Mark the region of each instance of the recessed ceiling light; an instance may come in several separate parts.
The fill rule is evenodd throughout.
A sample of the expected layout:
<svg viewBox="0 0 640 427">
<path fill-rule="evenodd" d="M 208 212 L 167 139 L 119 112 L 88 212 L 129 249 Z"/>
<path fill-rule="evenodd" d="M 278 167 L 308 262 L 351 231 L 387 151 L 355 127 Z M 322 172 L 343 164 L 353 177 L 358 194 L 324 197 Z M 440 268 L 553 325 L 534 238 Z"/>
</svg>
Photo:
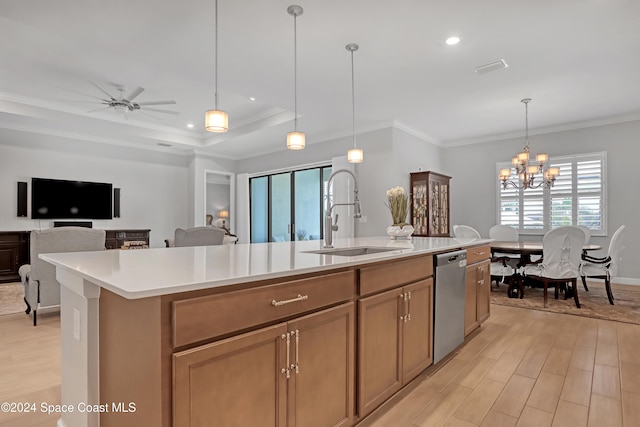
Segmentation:
<svg viewBox="0 0 640 427">
<path fill-rule="evenodd" d="M 249 98 L 251 101 L 255 101 L 257 99 L 255 97 L 251 97 Z"/>
<path fill-rule="evenodd" d="M 194 126 L 194 124 L 192 123 L 188 123 L 187 126 L 189 128 L 193 128 Z"/>
<path fill-rule="evenodd" d="M 459 43 L 461 39 L 459 38 L 461 37 L 453 36 L 446 39 L 446 44 L 449 45 L 455 45 Z"/>
</svg>

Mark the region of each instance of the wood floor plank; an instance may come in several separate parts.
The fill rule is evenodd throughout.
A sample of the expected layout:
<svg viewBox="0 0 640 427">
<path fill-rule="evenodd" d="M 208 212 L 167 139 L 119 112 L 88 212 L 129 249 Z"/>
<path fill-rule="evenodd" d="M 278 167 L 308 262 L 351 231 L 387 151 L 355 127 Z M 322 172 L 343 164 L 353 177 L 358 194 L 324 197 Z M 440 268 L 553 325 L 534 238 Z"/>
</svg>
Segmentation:
<svg viewBox="0 0 640 427">
<path fill-rule="evenodd" d="M 518 367 L 524 356 L 513 353 L 505 352 L 496 362 L 487 373 L 486 378 L 505 383 L 507 383 L 511 376 Z"/>
<path fill-rule="evenodd" d="M 623 427 L 621 401 L 619 400 L 593 394 L 592 393 L 588 422 L 588 427 Z"/>
<path fill-rule="evenodd" d="M 547 412 L 554 413 L 558 404 L 559 398 L 561 393 L 565 378 L 564 376 L 543 372 L 542 371 L 535 384 L 527 402 L 526 405 L 530 407 L 546 411 Z"/>
<path fill-rule="evenodd" d="M 513 375 L 494 404 L 492 410 L 515 417 L 519 417 L 527 401 L 535 383 L 535 380 L 527 377 L 517 375 Z"/>
<path fill-rule="evenodd" d="M 592 393 L 602 396 L 609 397 L 615 399 L 621 399 L 621 390 L 619 370 L 618 368 L 605 365 L 600 365 L 596 364 L 593 374 Z"/>
<path fill-rule="evenodd" d="M 560 375 L 566 375 L 571 360 L 572 352 L 571 350 L 561 349 L 553 347 L 551 350 L 544 365 L 541 371 Z"/>
<path fill-rule="evenodd" d="M 457 418 L 470 422 L 477 426 L 481 423 L 502 391 L 505 386 L 504 383 L 485 378 L 471 393 L 453 415 Z"/>
<path fill-rule="evenodd" d="M 622 407 L 623 425 L 626 427 L 633 427 L 640 426 L 640 394 L 622 390 Z"/>
<path fill-rule="evenodd" d="M 640 393 L 640 364 L 633 363 L 627 362 L 620 360 L 620 367 L 621 387 L 623 390 L 630 391 L 636 393 Z"/>
<path fill-rule="evenodd" d="M 416 416 L 411 425 L 421 427 L 438 427 L 444 425 L 473 390 L 467 387 L 463 387 L 457 384 L 451 383 Z"/>
<path fill-rule="evenodd" d="M 588 407 L 561 400 L 560 399 L 553 420 L 552 427 L 586 427 L 588 422 Z"/>
<path fill-rule="evenodd" d="M 612 366 L 616 367 L 619 366 L 618 359 L 618 346 L 610 344 L 601 344 L 597 346 L 596 353 L 595 363 L 603 365 Z"/>
<path fill-rule="evenodd" d="M 486 416 L 482 423 L 479 427 L 515 427 L 517 423 L 518 419 L 495 411 L 491 410 Z"/>
<path fill-rule="evenodd" d="M 594 369 L 594 363 L 595 359 L 596 347 L 591 347 L 575 345 L 571 358 L 569 366 L 579 369 L 591 371 Z"/>
<path fill-rule="evenodd" d="M 454 382 L 459 385 L 466 387 L 473 388 L 477 387 L 496 362 L 496 360 L 482 357 L 477 357 L 472 365 L 471 363 L 461 370 L 459 375 L 455 377 Z"/>
<path fill-rule="evenodd" d="M 583 406 L 589 406 L 591 393 L 592 377 L 592 372 L 581 370 L 574 368 L 569 368 L 565 380 L 561 394 L 560 399 Z"/>
<path fill-rule="evenodd" d="M 553 419 L 553 414 L 534 408 L 526 406 L 522 412 L 522 414 L 517 423 L 515 427 L 551 427 Z"/>
</svg>

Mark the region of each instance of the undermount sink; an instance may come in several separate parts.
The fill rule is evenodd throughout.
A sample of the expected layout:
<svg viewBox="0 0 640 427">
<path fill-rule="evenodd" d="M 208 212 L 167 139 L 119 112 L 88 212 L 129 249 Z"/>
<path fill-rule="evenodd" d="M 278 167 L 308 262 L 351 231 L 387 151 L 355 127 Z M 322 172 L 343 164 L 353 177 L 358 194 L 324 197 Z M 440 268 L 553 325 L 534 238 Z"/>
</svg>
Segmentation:
<svg viewBox="0 0 640 427">
<path fill-rule="evenodd" d="M 327 255 L 346 256 L 357 256 L 378 253 L 398 250 L 403 248 L 372 247 L 350 247 L 348 248 L 331 248 L 312 251 L 303 251 L 306 253 L 310 253 Z"/>
</svg>

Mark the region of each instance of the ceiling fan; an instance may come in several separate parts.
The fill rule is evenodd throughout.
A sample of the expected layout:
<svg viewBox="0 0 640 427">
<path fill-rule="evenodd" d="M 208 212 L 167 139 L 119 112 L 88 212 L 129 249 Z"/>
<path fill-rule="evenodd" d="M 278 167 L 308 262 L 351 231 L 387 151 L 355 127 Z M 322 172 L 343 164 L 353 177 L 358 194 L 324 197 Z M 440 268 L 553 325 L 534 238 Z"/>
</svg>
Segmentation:
<svg viewBox="0 0 640 427">
<path fill-rule="evenodd" d="M 115 96 L 93 81 L 90 82 L 106 96 L 106 98 L 97 98 L 105 106 L 88 112 L 92 112 L 112 108 L 117 111 L 123 112 L 126 119 L 129 112 L 139 111 L 144 112 L 151 112 L 171 114 L 179 114 L 179 112 L 154 108 L 148 108 L 148 106 L 177 104 L 175 100 L 137 102 L 133 100 L 145 90 L 141 87 L 138 87 L 125 96 L 126 87 L 119 85 L 114 85 L 119 94 Z"/>
</svg>

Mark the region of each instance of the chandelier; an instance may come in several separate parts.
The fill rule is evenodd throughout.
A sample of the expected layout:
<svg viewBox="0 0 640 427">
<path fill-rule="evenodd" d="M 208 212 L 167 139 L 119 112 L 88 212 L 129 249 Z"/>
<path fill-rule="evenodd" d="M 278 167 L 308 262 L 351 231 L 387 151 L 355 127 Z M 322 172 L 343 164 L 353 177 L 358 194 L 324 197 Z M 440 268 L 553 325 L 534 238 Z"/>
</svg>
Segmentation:
<svg viewBox="0 0 640 427">
<path fill-rule="evenodd" d="M 505 189 L 509 186 L 519 189 L 538 188 L 544 184 L 549 188 L 553 187 L 556 178 L 559 174 L 559 168 L 555 167 L 548 167 L 548 154 L 544 153 L 537 154 L 534 161 L 530 159 L 530 150 L 528 136 L 528 104 L 531 100 L 529 97 L 520 101 L 525 104 L 525 123 L 526 129 L 524 150 L 512 159 L 512 166 L 515 170 L 519 178 L 517 183 L 510 179 L 512 172 L 512 168 L 506 168 L 500 169 L 499 178 L 501 180 L 503 189 Z M 538 174 L 543 174 L 541 180 L 537 181 Z"/>
</svg>

